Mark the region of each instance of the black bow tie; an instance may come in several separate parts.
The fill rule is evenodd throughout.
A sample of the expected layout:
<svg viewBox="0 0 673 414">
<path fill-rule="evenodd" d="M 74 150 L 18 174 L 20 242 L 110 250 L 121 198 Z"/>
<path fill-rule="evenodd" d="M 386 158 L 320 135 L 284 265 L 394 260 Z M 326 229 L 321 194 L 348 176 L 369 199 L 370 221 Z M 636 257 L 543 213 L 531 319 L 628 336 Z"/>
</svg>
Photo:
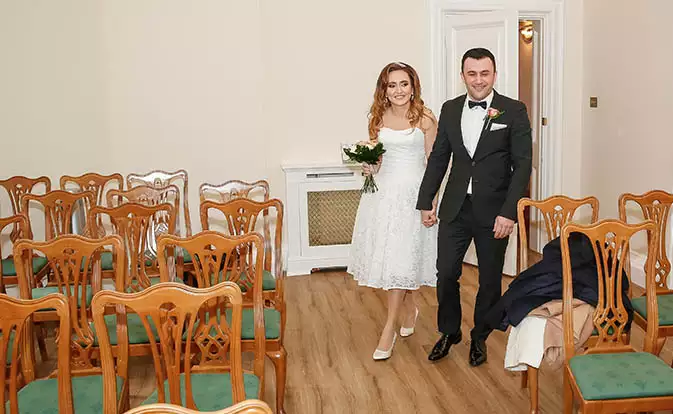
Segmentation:
<svg viewBox="0 0 673 414">
<path fill-rule="evenodd" d="M 476 101 L 470 101 L 472 100 L 468 101 L 469 110 L 477 106 L 481 106 L 485 111 L 487 107 L 487 102 L 485 101 L 478 102 Z"/>
</svg>

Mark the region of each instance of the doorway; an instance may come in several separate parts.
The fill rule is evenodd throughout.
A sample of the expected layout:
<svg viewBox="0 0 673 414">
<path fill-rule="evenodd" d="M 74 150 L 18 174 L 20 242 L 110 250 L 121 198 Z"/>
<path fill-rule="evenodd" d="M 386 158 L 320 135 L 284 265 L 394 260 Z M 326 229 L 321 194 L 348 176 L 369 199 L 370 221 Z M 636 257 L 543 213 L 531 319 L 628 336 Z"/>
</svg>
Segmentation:
<svg viewBox="0 0 673 414">
<path fill-rule="evenodd" d="M 541 96 L 542 85 L 544 81 L 540 57 L 541 53 L 542 41 L 540 37 L 542 20 L 519 19 L 519 40 L 518 45 L 519 59 L 518 78 L 519 82 L 518 89 L 519 100 L 523 102 L 527 108 L 532 131 L 533 150 L 532 171 L 529 186 L 527 190 L 526 197 L 536 200 L 541 198 L 540 193 L 541 174 L 540 165 L 540 141 L 541 129 L 547 121 L 540 115 L 545 113 Z M 531 209 L 527 209 L 524 215 L 525 226 L 528 236 L 528 249 L 540 254 L 545 240 L 541 240 L 543 225 L 538 209 L 533 209 L 531 218 Z"/>
<path fill-rule="evenodd" d="M 428 102 L 434 112 L 439 114 L 442 103 L 466 92 L 460 78 L 460 63 L 463 53 L 471 47 L 486 47 L 494 53 L 499 74 L 494 87 L 499 93 L 526 102 L 533 132 L 533 169 L 528 195 L 534 199 L 542 199 L 561 192 L 562 126 L 562 107 L 563 97 L 561 61 L 563 46 L 563 13 L 556 3 L 546 0 L 537 0 L 535 9 L 531 10 L 530 5 L 522 0 L 500 0 L 496 9 L 493 2 L 476 0 L 468 5 L 457 0 L 432 0 L 430 9 L 431 17 L 431 64 L 432 80 Z M 527 217 L 525 223 L 529 232 L 529 249 L 540 252 L 546 239 L 541 240 L 544 229 L 539 225 L 540 221 L 534 211 L 531 217 Z M 503 274 L 513 276 L 517 274 L 518 250 L 518 235 L 516 230 L 510 238 L 505 259 Z M 465 263 L 477 265 L 476 252 L 472 244 L 465 257 Z M 520 59 L 520 50 L 524 46 L 526 55 Z M 520 84 L 519 77 L 523 77 L 525 81 Z"/>
</svg>

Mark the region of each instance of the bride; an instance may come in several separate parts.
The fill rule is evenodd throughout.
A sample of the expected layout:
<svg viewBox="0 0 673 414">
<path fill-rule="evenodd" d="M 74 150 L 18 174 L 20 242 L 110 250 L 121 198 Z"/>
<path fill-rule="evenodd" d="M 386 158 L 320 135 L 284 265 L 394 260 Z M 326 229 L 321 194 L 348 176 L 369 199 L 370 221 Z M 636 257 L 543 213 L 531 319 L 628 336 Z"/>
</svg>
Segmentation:
<svg viewBox="0 0 673 414">
<path fill-rule="evenodd" d="M 388 291 L 388 316 L 373 357 L 376 361 L 390 358 L 397 337 L 395 322 L 401 312 L 400 336 L 405 337 L 413 334 L 418 312 L 414 291 L 421 286 L 436 286 L 437 219 L 434 213 L 429 221 L 421 223 L 421 212 L 415 209 L 419 188 L 424 174 L 426 160 L 430 153 L 437 133 L 437 121 L 433 114 L 423 103 L 419 78 L 415 70 L 407 64 L 395 62 L 385 66 L 379 75 L 369 116 L 369 141 L 383 143 L 386 152 L 376 166 L 363 165 L 364 174 L 375 174 L 379 190 L 374 193 L 362 193 L 356 219 L 351 247 L 351 261 L 347 270 L 361 286 L 384 289 Z M 436 199 L 432 209 L 436 210 Z"/>
</svg>

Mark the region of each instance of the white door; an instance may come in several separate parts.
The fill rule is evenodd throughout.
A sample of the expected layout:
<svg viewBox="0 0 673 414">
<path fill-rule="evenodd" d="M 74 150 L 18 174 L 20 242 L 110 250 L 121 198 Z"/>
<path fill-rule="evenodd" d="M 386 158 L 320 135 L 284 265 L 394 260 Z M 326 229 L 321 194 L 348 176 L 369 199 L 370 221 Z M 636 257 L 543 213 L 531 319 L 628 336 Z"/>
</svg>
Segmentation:
<svg viewBox="0 0 673 414">
<path fill-rule="evenodd" d="M 462 55 L 468 50 L 475 47 L 484 47 L 490 50 L 496 58 L 497 78 L 494 88 L 500 93 L 514 99 L 518 98 L 518 63 L 519 59 L 518 42 L 518 12 L 510 10 L 489 12 L 473 12 L 462 14 L 448 14 L 444 19 L 443 25 L 444 37 L 444 65 L 443 72 L 447 81 L 444 89 L 446 94 L 443 98 L 442 102 L 465 93 L 466 89 L 460 77 Z M 503 273 L 512 276 L 516 274 L 517 251 L 517 237 L 516 229 L 510 237 L 507 249 Z M 476 251 L 472 242 L 464 261 L 477 266 Z"/>
</svg>

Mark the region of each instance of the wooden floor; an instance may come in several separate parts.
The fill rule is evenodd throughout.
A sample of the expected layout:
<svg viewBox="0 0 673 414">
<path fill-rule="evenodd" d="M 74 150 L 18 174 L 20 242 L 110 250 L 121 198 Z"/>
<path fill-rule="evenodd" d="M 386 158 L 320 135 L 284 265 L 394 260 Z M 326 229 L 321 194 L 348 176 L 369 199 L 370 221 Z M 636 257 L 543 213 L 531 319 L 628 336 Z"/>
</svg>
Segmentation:
<svg viewBox="0 0 673 414">
<path fill-rule="evenodd" d="M 427 355 L 438 337 L 436 321 L 437 302 L 434 289 L 426 288 L 420 290 L 420 312 L 415 334 L 408 338 L 398 338 L 392 357 L 386 361 L 372 361 L 372 353 L 377 343 L 386 315 L 386 292 L 358 286 L 347 273 L 319 273 L 308 276 L 288 277 L 286 284 L 287 314 L 286 348 L 288 352 L 288 375 L 285 407 L 288 414 L 351 413 L 358 414 L 391 413 L 457 413 L 527 413 L 529 401 L 527 391 L 519 389 L 519 376 L 502 369 L 507 334 L 497 331 L 488 338 L 489 361 L 475 369 L 468 364 L 469 330 L 472 326 L 472 314 L 477 285 L 476 269 L 466 264 L 462 279 L 463 332 L 464 342 L 453 347 L 448 357 L 436 363 L 429 363 Z M 153 369 L 149 358 L 132 358 L 131 363 L 131 406 L 139 405 L 155 388 Z M 543 413 L 560 413 L 562 404 L 561 373 L 541 371 L 541 407 Z M 274 407 L 273 367 L 268 360 L 266 373 L 267 383 L 265 399 Z M 637 349 L 642 349 L 643 332 L 634 326 L 633 342 Z M 662 353 L 663 358 L 670 364 L 673 348 L 670 340 Z M 502 285 L 507 286 L 510 279 L 505 277 Z"/>
<path fill-rule="evenodd" d="M 386 361 L 373 361 L 371 355 L 377 343 L 386 315 L 386 292 L 358 286 L 347 273 L 324 273 L 287 278 L 288 319 L 286 341 L 288 353 L 287 412 L 297 414 L 332 413 L 461 413 L 527 413 L 529 403 L 527 391 L 520 389 L 520 376 L 503 369 L 506 333 L 496 331 L 488 339 L 489 361 L 475 369 L 468 364 L 469 345 L 468 340 L 477 285 L 477 273 L 474 267 L 466 265 L 461 281 L 464 342 L 451 348 L 450 355 L 435 364 L 427 361 L 427 355 L 437 339 L 436 320 L 437 302 L 434 289 L 420 289 L 420 313 L 415 334 L 408 338 L 398 340 L 392 357 Z M 562 380 L 560 371 L 548 372 L 543 370 L 540 375 L 542 413 L 560 413 L 562 405 Z M 642 347 L 643 332 L 634 326 L 633 341 L 638 350 Z M 670 363 L 673 349 L 670 340 L 661 355 Z M 505 277 L 503 281 L 504 288 L 511 279 Z M 273 395 L 270 389 L 267 400 Z"/>
</svg>

